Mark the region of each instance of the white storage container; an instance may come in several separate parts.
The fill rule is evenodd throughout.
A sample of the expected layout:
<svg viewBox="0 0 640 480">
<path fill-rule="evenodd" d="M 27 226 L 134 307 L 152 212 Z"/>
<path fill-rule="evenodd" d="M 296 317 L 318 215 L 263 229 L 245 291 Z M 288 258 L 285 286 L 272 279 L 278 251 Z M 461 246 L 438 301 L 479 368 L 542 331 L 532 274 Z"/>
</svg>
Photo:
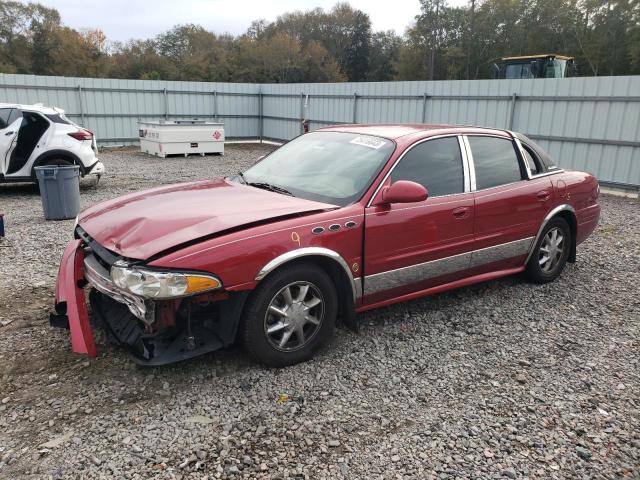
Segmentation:
<svg viewBox="0 0 640 480">
<path fill-rule="evenodd" d="M 176 121 L 153 121 L 138 121 L 141 151 L 164 158 L 168 155 L 179 154 L 186 156 L 190 154 L 197 154 L 204 155 L 210 153 L 216 153 L 223 154 L 225 137 L 224 124 L 195 120 L 180 120 Z"/>
</svg>

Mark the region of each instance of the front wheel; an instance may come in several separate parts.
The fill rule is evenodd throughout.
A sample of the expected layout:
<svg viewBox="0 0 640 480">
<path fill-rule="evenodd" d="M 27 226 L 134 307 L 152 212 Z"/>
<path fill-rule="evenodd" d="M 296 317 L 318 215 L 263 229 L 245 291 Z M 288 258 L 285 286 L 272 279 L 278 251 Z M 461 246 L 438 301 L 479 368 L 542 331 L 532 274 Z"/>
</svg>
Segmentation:
<svg viewBox="0 0 640 480">
<path fill-rule="evenodd" d="M 308 360 L 315 352 L 332 334 L 337 314 L 338 305 L 336 289 L 330 277 L 320 268 L 312 264 L 297 264 L 277 271 L 262 281 L 250 297 L 241 322 L 240 335 L 245 349 L 258 361 L 268 366 L 282 367 Z"/>
<path fill-rule="evenodd" d="M 542 284 L 550 282 L 556 279 L 562 272 L 567 262 L 569 255 L 572 241 L 570 227 L 563 218 L 557 217 L 548 222 L 536 244 L 532 255 L 526 267 L 526 275 L 533 282 Z"/>
</svg>

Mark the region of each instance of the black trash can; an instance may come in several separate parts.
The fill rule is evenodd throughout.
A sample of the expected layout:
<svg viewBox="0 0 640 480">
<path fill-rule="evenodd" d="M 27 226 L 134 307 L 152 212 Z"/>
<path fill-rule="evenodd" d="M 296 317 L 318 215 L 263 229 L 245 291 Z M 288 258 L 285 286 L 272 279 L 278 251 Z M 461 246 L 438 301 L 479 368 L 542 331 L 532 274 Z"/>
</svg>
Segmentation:
<svg viewBox="0 0 640 480">
<path fill-rule="evenodd" d="M 80 202 L 79 179 L 80 173 L 79 166 L 52 166 L 36 167 L 35 170 L 39 185 L 45 219 L 52 220 L 72 219 L 76 217 L 80 210 Z"/>
</svg>

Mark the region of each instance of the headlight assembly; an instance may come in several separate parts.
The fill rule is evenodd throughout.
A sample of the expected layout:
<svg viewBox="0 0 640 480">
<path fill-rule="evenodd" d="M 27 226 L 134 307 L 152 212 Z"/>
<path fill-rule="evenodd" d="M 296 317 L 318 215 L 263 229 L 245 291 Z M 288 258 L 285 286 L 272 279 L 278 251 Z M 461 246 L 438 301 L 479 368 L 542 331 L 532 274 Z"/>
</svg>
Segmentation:
<svg viewBox="0 0 640 480">
<path fill-rule="evenodd" d="M 111 278 L 118 287 L 135 295 L 151 299 L 169 299 L 192 295 L 221 288 L 222 284 L 215 276 L 206 274 L 181 272 L 159 271 L 127 266 L 117 262 L 111 267 L 110 274 Z"/>
</svg>

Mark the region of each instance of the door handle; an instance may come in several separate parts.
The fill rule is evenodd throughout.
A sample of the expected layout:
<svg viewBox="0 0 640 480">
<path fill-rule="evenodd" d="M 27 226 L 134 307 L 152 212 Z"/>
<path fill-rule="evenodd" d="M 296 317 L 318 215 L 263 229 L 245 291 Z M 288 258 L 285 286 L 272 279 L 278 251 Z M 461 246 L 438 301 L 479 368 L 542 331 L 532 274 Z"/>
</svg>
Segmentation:
<svg viewBox="0 0 640 480">
<path fill-rule="evenodd" d="M 468 207 L 458 207 L 452 211 L 452 215 L 456 218 L 459 219 L 466 218 L 469 214 L 470 208 Z"/>
<path fill-rule="evenodd" d="M 537 198 L 541 201 L 545 201 L 549 199 L 550 197 L 550 192 L 547 190 L 543 190 L 537 193 Z"/>
<path fill-rule="evenodd" d="M 8 131 L 10 132 L 6 132 L 5 135 L 5 136 L 9 136 L 14 134 L 16 132 L 14 131 Z"/>
</svg>

